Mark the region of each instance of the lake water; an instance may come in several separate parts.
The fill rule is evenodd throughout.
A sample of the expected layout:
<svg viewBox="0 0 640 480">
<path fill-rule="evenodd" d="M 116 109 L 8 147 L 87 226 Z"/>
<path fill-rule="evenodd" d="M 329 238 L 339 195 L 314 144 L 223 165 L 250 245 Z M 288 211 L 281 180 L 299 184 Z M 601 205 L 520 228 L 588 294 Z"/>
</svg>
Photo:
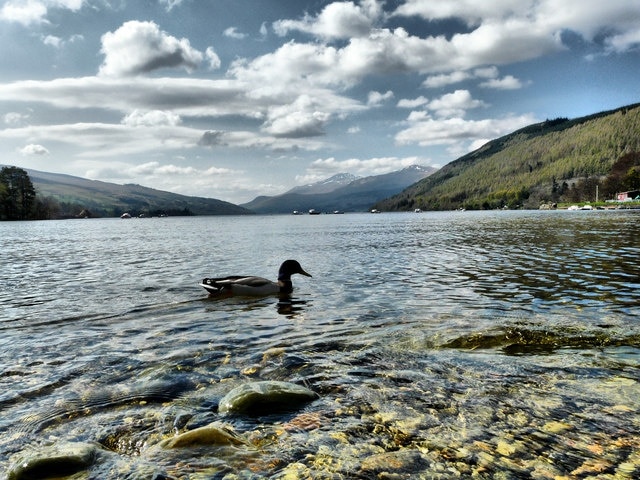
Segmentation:
<svg viewBox="0 0 640 480">
<path fill-rule="evenodd" d="M 500 212 L 118 219 L 0 223 L 0 352 L 0 475 L 4 476 L 23 458 L 69 442 L 95 445 L 99 455 L 74 478 L 189 479 L 220 478 L 638 478 L 640 474 L 640 211 Z M 321 397 L 292 411 L 256 416 L 220 414 L 217 401 L 235 386 L 261 380 L 280 380 L 307 386 Z M 281 261 L 295 257 L 314 278 L 295 276 L 292 297 L 210 299 L 198 284 L 204 276 L 251 273 L 275 279 Z M 170 450 L 156 448 L 161 440 L 216 421 L 245 441 L 245 446 L 206 445 Z"/>
</svg>

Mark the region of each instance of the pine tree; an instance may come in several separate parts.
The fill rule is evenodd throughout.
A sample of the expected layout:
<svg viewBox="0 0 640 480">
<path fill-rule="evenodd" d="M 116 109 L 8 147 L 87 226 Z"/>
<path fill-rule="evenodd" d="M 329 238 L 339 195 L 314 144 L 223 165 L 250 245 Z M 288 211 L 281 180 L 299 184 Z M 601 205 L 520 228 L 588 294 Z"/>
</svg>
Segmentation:
<svg viewBox="0 0 640 480">
<path fill-rule="evenodd" d="M 27 172 L 21 168 L 15 167 L 3 167 L 0 171 L 0 219 L 5 220 L 25 220 L 31 218 L 33 210 L 36 194 L 35 189 Z"/>
</svg>

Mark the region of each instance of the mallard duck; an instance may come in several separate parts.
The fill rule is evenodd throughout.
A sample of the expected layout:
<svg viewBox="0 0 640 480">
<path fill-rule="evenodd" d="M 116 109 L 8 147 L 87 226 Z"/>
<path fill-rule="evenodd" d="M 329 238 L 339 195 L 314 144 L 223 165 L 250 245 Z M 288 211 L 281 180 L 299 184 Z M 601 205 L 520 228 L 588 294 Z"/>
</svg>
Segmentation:
<svg viewBox="0 0 640 480">
<path fill-rule="evenodd" d="M 313 277 L 303 269 L 298 261 L 294 260 L 287 260 L 280 266 L 277 283 L 261 277 L 236 275 L 217 278 L 207 278 L 203 279 L 200 285 L 213 295 L 223 294 L 240 295 L 257 296 L 277 294 L 290 294 L 293 290 L 291 278 L 292 274 L 299 274 L 310 277 Z"/>
</svg>

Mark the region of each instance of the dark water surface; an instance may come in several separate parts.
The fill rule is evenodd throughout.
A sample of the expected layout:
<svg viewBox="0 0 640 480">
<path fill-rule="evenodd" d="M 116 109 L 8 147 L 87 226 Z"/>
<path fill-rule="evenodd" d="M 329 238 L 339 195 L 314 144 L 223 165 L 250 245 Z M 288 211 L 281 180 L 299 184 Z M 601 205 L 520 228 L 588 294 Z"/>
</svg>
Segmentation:
<svg viewBox="0 0 640 480">
<path fill-rule="evenodd" d="M 640 211 L 577 212 L 463 212 L 411 214 L 165 218 L 0 223 L 0 476 L 4 477 L 22 458 L 68 442 L 96 445 L 99 455 L 73 478 L 229 478 L 640 478 Z M 235 386 L 257 380 L 280 380 L 306 385 L 321 398 L 290 412 L 255 417 L 218 414 L 218 400 Z M 202 277 L 237 273 L 276 277 L 278 266 L 285 258 L 297 258 L 313 278 L 295 276 L 292 298 L 212 299 L 197 285 Z M 243 447 L 211 445 L 169 450 L 157 448 L 161 440 L 214 422 L 234 432 L 247 443 Z"/>
</svg>

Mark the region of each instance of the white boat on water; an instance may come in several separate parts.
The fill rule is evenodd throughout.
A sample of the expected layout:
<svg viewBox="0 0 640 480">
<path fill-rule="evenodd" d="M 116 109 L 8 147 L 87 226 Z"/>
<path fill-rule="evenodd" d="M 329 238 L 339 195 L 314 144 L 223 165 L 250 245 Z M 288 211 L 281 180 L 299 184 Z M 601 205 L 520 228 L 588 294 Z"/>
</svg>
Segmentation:
<svg viewBox="0 0 640 480">
<path fill-rule="evenodd" d="M 120 218 L 124 219 L 128 219 L 132 218 L 130 214 L 126 212 L 122 214 Z"/>
<path fill-rule="evenodd" d="M 572 211 L 587 210 L 589 211 L 594 209 L 592 205 L 587 204 L 582 206 L 575 205 L 571 205 L 571 206 L 567 208 L 567 210 Z"/>
</svg>

